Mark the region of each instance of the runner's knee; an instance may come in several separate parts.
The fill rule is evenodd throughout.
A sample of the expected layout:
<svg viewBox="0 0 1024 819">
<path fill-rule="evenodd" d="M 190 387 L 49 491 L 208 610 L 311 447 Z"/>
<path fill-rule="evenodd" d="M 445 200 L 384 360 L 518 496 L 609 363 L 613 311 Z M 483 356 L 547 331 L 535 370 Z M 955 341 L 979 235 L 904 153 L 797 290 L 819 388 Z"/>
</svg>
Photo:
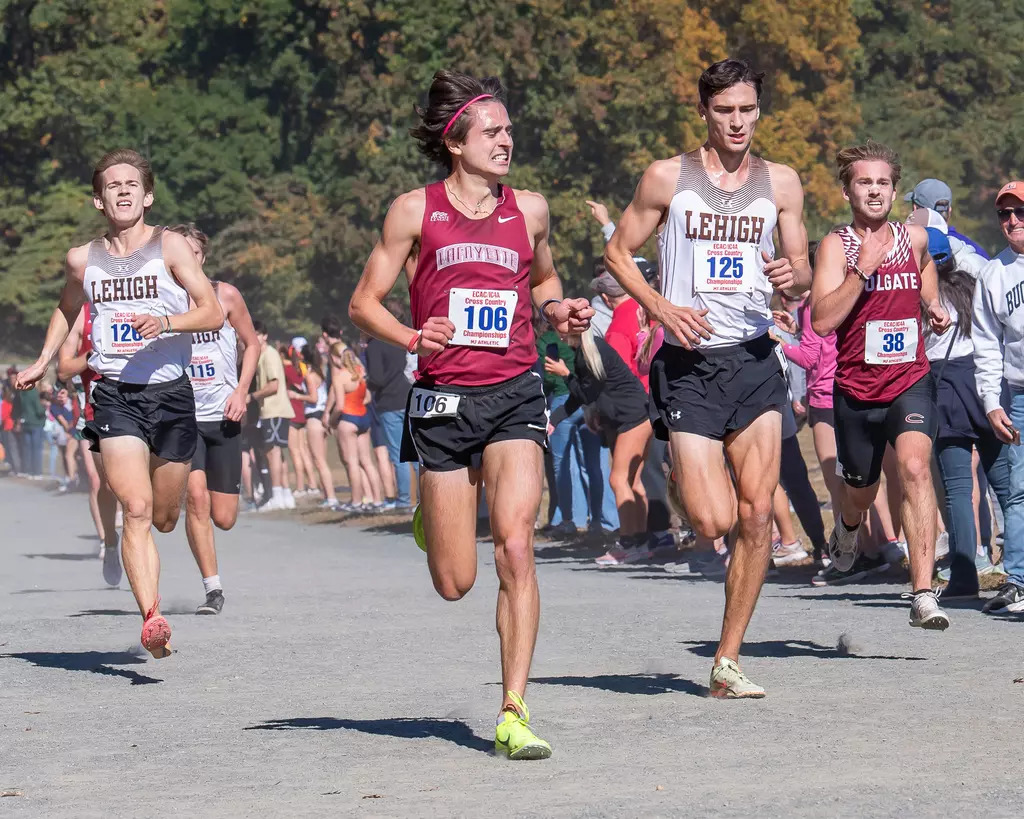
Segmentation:
<svg viewBox="0 0 1024 819">
<path fill-rule="evenodd" d="M 908 485 L 918 485 L 922 483 L 930 481 L 931 475 L 930 459 L 926 458 L 919 454 L 916 453 L 902 456 L 900 460 L 900 469 L 904 483 Z"/>
<path fill-rule="evenodd" d="M 710 540 L 715 540 L 728 534 L 733 524 L 732 516 L 724 514 L 722 510 L 705 507 L 689 513 L 690 524 L 699 535 Z"/>
<path fill-rule="evenodd" d="M 153 523 L 153 505 L 151 500 L 143 498 L 129 498 L 122 501 L 123 513 L 126 525 L 130 524 L 148 526 Z"/>
<path fill-rule="evenodd" d="M 210 516 L 211 512 L 211 504 L 209 494 L 205 487 L 194 487 L 190 485 L 187 492 L 187 509 L 189 514 L 195 517 L 202 519 Z"/>
<path fill-rule="evenodd" d="M 740 527 L 749 530 L 757 530 L 769 527 L 773 518 L 773 510 L 772 495 L 766 494 L 765 496 L 749 500 L 741 498 L 738 503 L 738 516 Z"/>
<path fill-rule="evenodd" d="M 434 588 L 442 598 L 452 602 L 460 600 L 472 589 L 475 581 L 475 572 L 446 571 L 435 573 L 433 580 Z"/>
<path fill-rule="evenodd" d="M 527 534 L 515 534 L 495 541 L 495 564 L 499 577 L 504 577 L 509 579 L 518 578 L 533 571 L 533 548 L 531 540 Z"/>
</svg>

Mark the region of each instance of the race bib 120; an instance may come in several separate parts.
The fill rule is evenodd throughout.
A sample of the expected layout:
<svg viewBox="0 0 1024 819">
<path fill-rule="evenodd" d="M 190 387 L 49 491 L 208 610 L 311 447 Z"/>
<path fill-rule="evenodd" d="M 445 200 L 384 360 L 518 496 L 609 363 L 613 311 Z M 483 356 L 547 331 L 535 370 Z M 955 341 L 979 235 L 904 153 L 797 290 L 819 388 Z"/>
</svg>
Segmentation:
<svg viewBox="0 0 1024 819">
<path fill-rule="evenodd" d="M 916 360 L 919 337 L 919 325 L 916 317 L 898 320 L 885 320 L 867 321 L 865 331 L 865 363 L 887 365 L 912 362 Z"/>
<path fill-rule="evenodd" d="M 693 272 L 694 288 L 697 293 L 752 293 L 754 289 L 754 277 L 760 275 L 760 270 L 757 264 L 757 247 L 750 243 L 742 242 L 693 240 Z"/>
<path fill-rule="evenodd" d="M 461 288 L 452 288 L 450 292 L 448 317 L 455 326 L 455 332 L 450 344 L 454 345 L 505 348 L 509 347 L 510 329 L 518 299 L 518 293 L 513 290 L 492 290 Z"/>
<path fill-rule="evenodd" d="M 145 347 L 148 343 L 139 332 L 132 327 L 131 322 L 134 314 L 129 312 L 117 312 L 103 317 L 101 340 L 104 355 L 120 357 L 130 357 Z"/>
<path fill-rule="evenodd" d="M 457 415 L 458 407 L 461 399 L 461 395 L 443 393 L 421 388 L 413 388 L 408 415 L 413 418 L 431 418 Z"/>
</svg>

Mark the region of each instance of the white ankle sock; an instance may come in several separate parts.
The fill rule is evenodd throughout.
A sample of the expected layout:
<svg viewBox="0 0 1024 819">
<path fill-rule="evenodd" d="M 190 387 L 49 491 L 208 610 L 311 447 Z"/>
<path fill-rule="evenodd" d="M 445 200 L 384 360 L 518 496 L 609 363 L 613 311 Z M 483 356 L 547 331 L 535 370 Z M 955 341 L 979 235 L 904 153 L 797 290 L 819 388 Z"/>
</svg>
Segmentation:
<svg viewBox="0 0 1024 819">
<path fill-rule="evenodd" d="M 221 582 L 218 574 L 210 577 L 204 577 L 203 582 L 205 593 L 208 594 L 212 591 L 217 590 L 222 590 Z"/>
</svg>

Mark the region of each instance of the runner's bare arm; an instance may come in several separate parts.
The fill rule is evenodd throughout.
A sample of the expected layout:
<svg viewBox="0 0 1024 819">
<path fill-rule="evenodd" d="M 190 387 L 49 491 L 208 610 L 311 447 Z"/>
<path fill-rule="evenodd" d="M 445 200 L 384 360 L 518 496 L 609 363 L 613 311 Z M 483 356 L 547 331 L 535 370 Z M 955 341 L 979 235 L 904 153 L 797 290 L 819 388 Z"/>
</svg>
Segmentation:
<svg viewBox="0 0 1024 819">
<path fill-rule="evenodd" d="M 257 370 L 260 351 L 259 343 L 250 313 L 243 297 L 238 289 L 232 285 L 222 282 L 218 286 L 219 295 L 227 321 L 231 324 L 244 347 L 238 383 L 225 405 L 225 418 L 232 421 L 240 421 L 245 414 L 250 386 Z"/>
<path fill-rule="evenodd" d="M 224 315 L 210 281 L 203 272 L 192 249 L 184 236 L 166 230 L 162 237 L 162 250 L 164 261 L 169 271 L 188 294 L 195 306 L 182 314 L 170 316 L 157 316 L 146 314 L 135 314 L 131 325 L 145 338 L 150 339 L 169 332 L 188 333 L 219 330 L 224 323 Z"/>
<path fill-rule="evenodd" d="M 811 272 L 808 260 L 808 240 L 803 218 L 803 208 L 804 198 L 801 182 L 796 172 L 788 166 L 770 163 L 769 170 L 778 211 L 777 225 L 780 243 L 781 255 L 773 260 L 766 258 L 764 272 L 776 290 L 781 290 L 792 296 L 798 296 L 807 291 L 811 283 Z"/>
<path fill-rule="evenodd" d="M 516 200 L 527 222 L 527 226 L 534 241 L 534 256 L 531 268 L 531 294 L 534 305 L 540 308 L 547 300 L 558 299 L 544 306 L 544 317 L 557 332 L 577 335 L 587 329 L 594 312 L 588 300 L 581 298 L 564 298 L 561 283 L 555 270 L 549 240 L 550 229 L 548 204 L 543 196 L 529 191 L 516 191 Z"/>
<path fill-rule="evenodd" d="M 825 336 L 834 331 L 846 318 L 852 310 L 864 289 L 865 283 L 861 278 L 847 269 L 847 262 L 841 239 L 835 234 L 829 234 L 821 240 L 817 250 L 810 297 L 811 307 L 812 329 L 820 336 Z"/>
<path fill-rule="evenodd" d="M 942 305 L 938 290 L 937 271 L 934 261 L 928 251 L 928 237 L 925 229 L 915 225 L 908 226 L 921 275 L 921 301 L 934 334 L 943 335 L 951 325 L 951 319 L 947 311 Z"/>
<path fill-rule="evenodd" d="M 85 301 L 84 284 L 84 274 L 88 257 L 88 244 L 71 249 L 65 259 L 65 281 L 58 304 L 51 318 L 46 334 L 42 350 L 36 361 L 17 375 L 15 385 L 18 390 L 27 390 L 40 380 L 46 372 L 52 360 L 64 343 Z"/>
<path fill-rule="evenodd" d="M 650 237 L 661 223 L 670 204 L 679 175 L 679 158 L 655 161 L 645 172 L 635 192 L 633 200 L 624 212 L 615 231 L 605 249 L 605 262 L 608 269 L 621 285 L 648 313 L 653 319 L 662 323 L 688 350 L 699 344 L 701 339 L 709 339 L 714 330 L 705 318 L 708 311 L 676 306 L 648 285 L 633 259 L 634 254 Z"/>
<path fill-rule="evenodd" d="M 84 330 L 84 313 L 80 311 L 64 343 L 59 350 L 57 366 L 57 378 L 62 381 L 67 381 L 88 369 L 88 353 L 78 354 Z"/>
<path fill-rule="evenodd" d="M 425 189 L 418 189 L 399 196 L 388 211 L 380 236 L 369 258 L 349 303 L 349 316 L 358 327 L 378 339 L 408 349 L 413 340 L 418 339 L 414 351 L 423 357 L 444 348 L 454 335 L 454 326 L 447 317 L 429 317 L 420 330 L 405 326 L 383 306 L 383 301 L 391 291 L 409 258 L 414 245 L 419 238 L 426 204 Z"/>
</svg>

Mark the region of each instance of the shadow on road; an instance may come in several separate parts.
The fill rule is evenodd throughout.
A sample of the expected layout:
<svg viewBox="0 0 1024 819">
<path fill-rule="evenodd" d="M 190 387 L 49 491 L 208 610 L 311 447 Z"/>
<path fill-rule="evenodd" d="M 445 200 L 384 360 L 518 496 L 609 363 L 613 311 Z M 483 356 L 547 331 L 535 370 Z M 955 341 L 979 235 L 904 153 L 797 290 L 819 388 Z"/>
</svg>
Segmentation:
<svg viewBox="0 0 1024 819">
<path fill-rule="evenodd" d="M 248 727 L 243 730 L 335 730 L 340 729 L 353 730 L 377 736 L 388 736 L 403 739 L 439 738 L 476 751 L 488 753 L 493 752 L 493 742 L 477 736 L 467 724 L 458 720 L 430 718 L 393 718 L 366 720 L 325 717 L 307 717 L 272 720 Z"/>
<path fill-rule="evenodd" d="M 83 651 L 81 652 L 32 652 L 0 654 L 0 658 L 10 658 L 24 660 L 38 667 L 74 671 L 84 671 L 106 676 L 121 677 L 130 681 L 132 685 L 156 684 L 163 681 L 139 674 L 135 671 L 109 667 L 125 665 L 144 664 L 145 659 L 129 652 L 113 652 Z"/>
<path fill-rule="evenodd" d="M 530 682 L 537 684 L 575 686 L 590 688 L 598 688 L 616 693 L 652 695 L 667 693 L 683 693 L 701 697 L 707 696 L 709 688 L 673 674 L 662 673 L 654 674 L 638 674 L 620 674 L 596 675 L 591 677 L 579 676 L 566 676 L 535 678 L 530 678 Z"/>
<path fill-rule="evenodd" d="M 101 609 L 88 609 L 77 613 L 66 615 L 72 618 L 95 616 L 125 616 L 140 617 L 139 610 Z M 164 615 L 191 615 L 195 613 L 194 609 L 186 608 L 180 607 L 173 607 L 161 608 L 160 613 Z"/>
<path fill-rule="evenodd" d="M 848 659 L 893 660 L 920 661 L 927 658 L 912 656 L 903 656 L 852 654 L 841 653 L 835 646 L 824 645 L 805 640 L 775 640 L 745 643 L 742 647 L 742 654 L 750 657 L 773 658 L 804 657 Z M 689 646 L 688 650 L 700 657 L 714 658 L 718 645 L 718 641 L 680 641 L 682 645 Z"/>
<path fill-rule="evenodd" d="M 40 558 L 52 560 L 71 561 L 75 561 L 98 560 L 96 552 L 90 552 L 88 553 L 45 553 L 23 554 L 22 556 L 32 559 Z"/>
</svg>

